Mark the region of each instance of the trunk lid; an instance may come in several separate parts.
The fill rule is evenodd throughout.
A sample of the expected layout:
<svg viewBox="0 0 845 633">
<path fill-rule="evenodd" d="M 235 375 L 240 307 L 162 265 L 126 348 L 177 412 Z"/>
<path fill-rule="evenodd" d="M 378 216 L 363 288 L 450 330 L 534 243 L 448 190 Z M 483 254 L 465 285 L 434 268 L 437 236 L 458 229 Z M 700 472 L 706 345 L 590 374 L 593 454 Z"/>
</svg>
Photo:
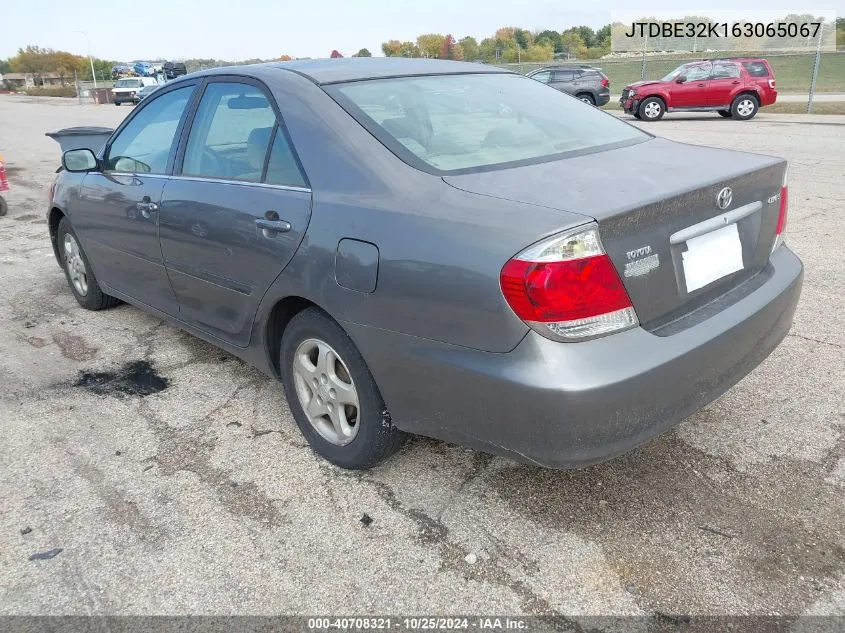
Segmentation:
<svg viewBox="0 0 845 633">
<path fill-rule="evenodd" d="M 492 197 L 507 199 L 584 215 L 597 221 L 602 242 L 628 292 L 643 328 L 653 330 L 704 306 L 761 271 L 769 260 L 777 226 L 781 187 L 787 162 L 778 158 L 683 144 L 656 138 L 634 146 L 517 168 L 443 177 L 453 187 Z M 731 199 L 724 209 L 717 206 L 717 196 L 725 187 L 731 188 Z"/>
</svg>

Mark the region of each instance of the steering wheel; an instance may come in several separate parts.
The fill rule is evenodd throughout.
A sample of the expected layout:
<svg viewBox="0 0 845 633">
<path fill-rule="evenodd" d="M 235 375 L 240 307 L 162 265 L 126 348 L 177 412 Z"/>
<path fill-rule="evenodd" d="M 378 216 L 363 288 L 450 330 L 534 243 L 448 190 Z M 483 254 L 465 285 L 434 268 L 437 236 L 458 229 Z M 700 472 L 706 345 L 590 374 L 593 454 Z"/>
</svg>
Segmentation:
<svg viewBox="0 0 845 633">
<path fill-rule="evenodd" d="M 209 148 L 205 147 L 202 151 L 200 159 L 200 171 L 202 174 L 217 175 L 223 175 L 223 165 L 221 159 L 214 151 Z"/>
</svg>

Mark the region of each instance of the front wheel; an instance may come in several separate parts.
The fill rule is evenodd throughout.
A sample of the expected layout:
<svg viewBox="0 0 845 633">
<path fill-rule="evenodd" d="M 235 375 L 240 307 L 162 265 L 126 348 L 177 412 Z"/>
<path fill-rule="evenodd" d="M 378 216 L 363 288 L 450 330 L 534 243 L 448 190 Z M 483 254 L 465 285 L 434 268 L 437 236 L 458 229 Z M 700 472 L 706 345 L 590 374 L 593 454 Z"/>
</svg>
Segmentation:
<svg viewBox="0 0 845 633">
<path fill-rule="evenodd" d="M 735 98 L 731 106 L 731 114 L 732 118 L 740 120 L 747 120 L 753 118 L 756 114 L 759 108 L 758 100 L 753 95 L 743 94 Z"/>
<path fill-rule="evenodd" d="M 645 121 L 656 121 L 662 118 L 665 112 L 665 105 L 662 99 L 655 97 L 649 97 L 640 104 L 638 111 L 640 118 Z"/>
<path fill-rule="evenodd" d="M 338 324 L 318 308 L 308 308 L 295 316 L 286 327 L 282 337 L 280 364 L 286 397 L 297 424 L 315 452 L 334 464 L 347 469 L 367 469 L 385 460 L 400 448 L 408 435 L 393 425 L 375 381 L 355 345 Z"/>
<path fill-rule="evenodd" d="M 73 294 L 80 306 L 88 310 L 97 311 L 111 307 L 118 304 L 119 300 L 103 293 L 93 273 L 89 262 L 70 223 L 67 218 L 62 218 L 58 226 L 57 236 L 60 258 L 68 283 Z"/>
<path fill-rule="evenodd" d="M 4 197 L 0 195 L 0 217 L 5 216 L 8 212 L 8 205 Z"/>
</svg>

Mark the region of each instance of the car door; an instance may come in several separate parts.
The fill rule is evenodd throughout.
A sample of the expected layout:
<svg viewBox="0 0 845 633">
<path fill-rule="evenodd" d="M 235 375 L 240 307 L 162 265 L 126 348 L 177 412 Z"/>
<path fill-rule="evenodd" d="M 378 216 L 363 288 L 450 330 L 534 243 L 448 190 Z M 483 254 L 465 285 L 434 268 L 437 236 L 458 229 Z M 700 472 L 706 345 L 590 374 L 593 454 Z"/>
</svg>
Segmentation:
<svg viewBox="0 0 845 633">
<path fill-rule="evenodd" d="M 742 89 L 743 83 L 740 64 L 734 62 L 718 61 L 713 64 L 712 75 L 708 83 L 707 92 L 708 101 L 707 105 L 712 106 L 729 106 L 735 94 Z"/>
<path fill-rule="evenodd" d="M 574 80 L 574 71 L 567 69 L 553 70 L 551 81 L 551 85 L 557 89 L 572 95 L 575 91 Z"/>
<path fill-rule="evenodd" d="M 177 171 L 164 187 L 160 212 L 160 239 L 165 264 L 179 303 L 180 319 L 238 347 L 248 345 L 253 320 L 262 296 L 295 253 L 311 218 L 311 192 L 292 147 L 274 99 L 262 84 L 243 77 L 208 80 L 177 156 Z"/>
<path fill-rule="evenodd" d="M 681 83 L 674 83 L 671 89 L 671 102 L 670 107 L 674 108 L 689 107 L 705 107 L 707 103 L 707 90 L 713 65 L 709 62 L 688 64 L 684 72 L 685 81 Z"/>
<path fill-rule="evenodd" d="M 171 314 L 179 312 L 176 299 L 166 273 L 158 237 L 159 207 L 164 181 L 175 157 L 179 133 L 195 88 L 194 83 L 167 90 L 147 100 L 121 126 L 104 149 L 101 172 L 87 173 L 80 188 L 78 209 L 73 213 L 72 222 L 82 241 L 98 279 L 106 286 L 133 299 Z"/>
</svg>

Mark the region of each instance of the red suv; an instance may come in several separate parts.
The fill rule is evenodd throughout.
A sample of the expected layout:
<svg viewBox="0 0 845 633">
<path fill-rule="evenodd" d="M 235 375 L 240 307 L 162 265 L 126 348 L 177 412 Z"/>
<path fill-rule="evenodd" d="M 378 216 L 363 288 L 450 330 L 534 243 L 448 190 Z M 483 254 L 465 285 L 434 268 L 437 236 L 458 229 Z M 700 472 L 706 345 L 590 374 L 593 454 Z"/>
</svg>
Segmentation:
<svg viewBox="0 0 845 633">
<path fill-rule="evenodd" d="M 717 111 L 721 116 L 744 120 L 752 118 L 760 107 L 775 103 L 777 96 L 773 71 L 768 61 L 761 58 L 730 58 L 690 62 L 682 65 L 658 81 L 642 81 L 627 86 L 622 92 L 620 103 L 624 111 L 642 120 L 653 121 L 659 120 L 668 111 Z"/>
</svg>

